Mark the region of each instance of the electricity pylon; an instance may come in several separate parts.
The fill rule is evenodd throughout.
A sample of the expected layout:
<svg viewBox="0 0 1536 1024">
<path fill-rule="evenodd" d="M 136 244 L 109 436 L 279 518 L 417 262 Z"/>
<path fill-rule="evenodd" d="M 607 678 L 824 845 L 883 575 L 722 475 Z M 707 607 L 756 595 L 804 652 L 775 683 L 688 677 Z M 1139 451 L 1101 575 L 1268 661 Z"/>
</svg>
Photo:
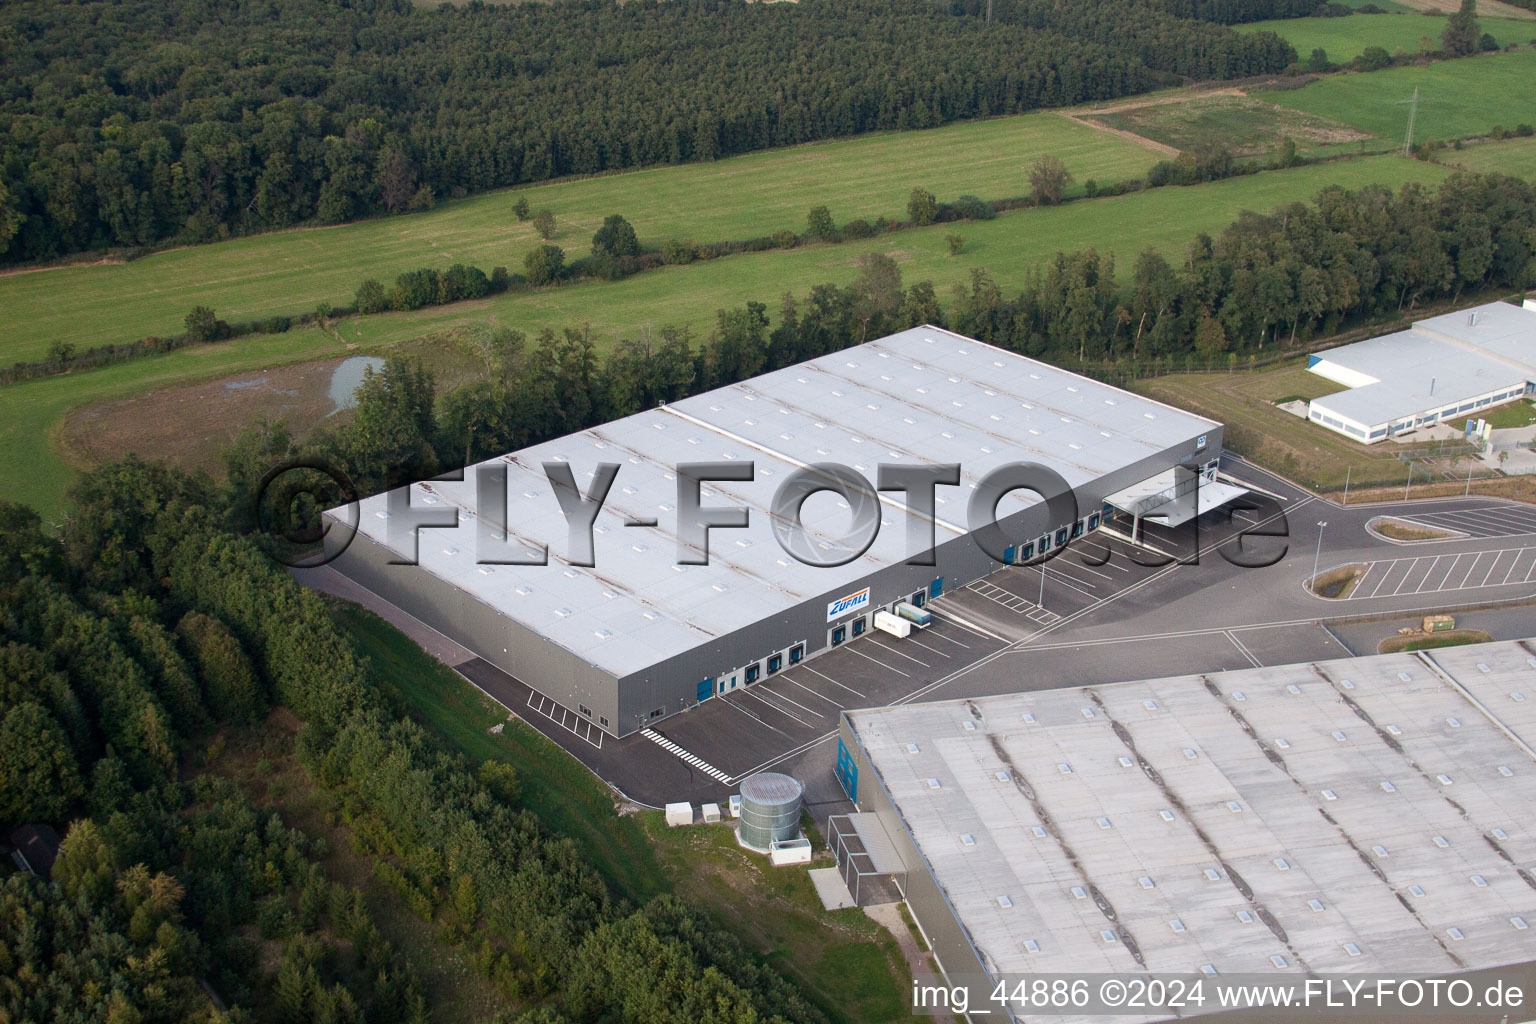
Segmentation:
<svg viewBox="0 0 1536 1024">
<path fill-rule="evenodd" d="M 1412 155 L 1412 143 L 1416 120 L 1417 107 L 1421 99 L 1417 85 L 1411 98 L 1398 101 L 1399 105 L 1407 104 L 1411 107 L 1402 151 L 1405 156 Z"/>
</svg>

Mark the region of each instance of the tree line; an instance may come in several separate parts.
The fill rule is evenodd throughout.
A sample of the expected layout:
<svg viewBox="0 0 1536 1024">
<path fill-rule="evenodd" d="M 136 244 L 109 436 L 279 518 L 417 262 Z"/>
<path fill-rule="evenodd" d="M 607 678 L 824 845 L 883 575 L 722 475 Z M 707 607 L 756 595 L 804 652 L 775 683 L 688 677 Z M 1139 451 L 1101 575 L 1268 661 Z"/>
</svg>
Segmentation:
<svg viewBox="0 0 1536 1024">
<path fill-rule="evenodd" d="M 265 468 L 284 458 L 314 458 L 344 469 L 365 493 L 517 449 L 921 324 L 943 326 L 1023 354 L 1115 379 L 1196 358 L 1206 365 L 1285 349 L 1377 319 L 1396 318 L 1421 303 L 1459 299 L 1463 293 L 1536 286 L 1536 187 L 1502 175 L 1455 174 L 1437 186 L 1326 188 L 1310 203 L 1291 203 L 1264 214 L 1246 213 L 1216 236 L 1198 234 L 1171 260 L 1150 247 L 1136 256 L 1127 281 L 1114 253 L 1059 253 L 1010 295 L 982 268 L 954 288 L 945 305 L 930 280 L 906 284 L 896 261 L 879 252 L 860 255 L 856 280 L 719 311 L 707 335 L 676 325 L 623 338 L 602 358 L 588 329 L 544 330 L 532 339 L 515 330 L 463 327 L 449 337 L 484 369 L 478 380 L 440 393 L 432 373 L 396 357 L 365 377 L 352 418 L 295 439 L 280 422 L 247 429 L 225 453 L 230 485 L 248 504 Z M 928 197 L 918 189 L 911 200 L 921 213 Z"/>
<path fill-rule="evenodd" d="M 723 0 L 569 0 L 547 4 L 418 7 L 406 0 L 225 5 L 119 0 L 84 5 L 20 0 L 0 7 L 0 42 L 7 69 L 0 97 L 0 256 L 4 262 L 40 260 L 86 250 L 203 242 L 245 232 L 423 208 L 444 197 L 574 174 L 698 160 L 880 129 L 909 129 L 1124 95 L 1183 77 L 1229 77 L 1279 72 L 1296 59 L 1291 47 L 1271 33 L 1248 35 L 1131 0 L 1076 5 L 1000 0 L 993 25 L 963 8 L 916 0 L 805 0 L 797 4 L 741 4 Z"/>
<path fill-rule="evenodd" d="M 518 806 L 515 780 L 505 764 L 473 766 L 392 709 L 363 659 L 317 595 L 304 590 L 231 524 L 230 493 L 201 477 L 130 459 L 87 474 L 72 492 L 57 537 L 25 507 L 0 502 L 0 828 L 36 820 L 58 825 L 65 838 L 50 882 L 19 874 L 0 882 L 0 1017 L 19 1020 L 201 1021 L 211 1024 L 425 1024 L 432 1011 L 406 958 L 379 934 L 363 894 L 326 876 L 323 845 L 250 802 L 232 781 L 200 770 L 213 749 L 279 704 L 301 719 L 293 755 L 314 783 L 332 794 L 374 873 L 492 983 L 506 1006 L 493 1024 L 563 1024 L 565 1020 L 819 1022 L 823 1018 L 780 976 L 670 896 L 636 907 L 613 895 L 572 845 Z"/>
</svg>

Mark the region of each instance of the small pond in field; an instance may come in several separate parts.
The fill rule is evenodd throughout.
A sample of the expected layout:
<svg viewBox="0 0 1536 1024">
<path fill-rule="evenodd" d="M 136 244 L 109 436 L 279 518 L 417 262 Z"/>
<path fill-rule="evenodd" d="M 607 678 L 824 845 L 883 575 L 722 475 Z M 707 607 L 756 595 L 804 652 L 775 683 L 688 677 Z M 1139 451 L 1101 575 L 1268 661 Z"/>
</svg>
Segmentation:
<svg viewBox="0 0 1536 1024">
<path fill-rule="evenodd" d="M 333 412 L 353 408 L 356 404 L 355 391 L 362 382 L 367 369 L 371 368 L 378 372 L 384 365 L 386 360 L 373 356 L 355 356 L 346 359 L 337 366 L 332 373 L 328 391 L 334 406 Z"/>
</svg>

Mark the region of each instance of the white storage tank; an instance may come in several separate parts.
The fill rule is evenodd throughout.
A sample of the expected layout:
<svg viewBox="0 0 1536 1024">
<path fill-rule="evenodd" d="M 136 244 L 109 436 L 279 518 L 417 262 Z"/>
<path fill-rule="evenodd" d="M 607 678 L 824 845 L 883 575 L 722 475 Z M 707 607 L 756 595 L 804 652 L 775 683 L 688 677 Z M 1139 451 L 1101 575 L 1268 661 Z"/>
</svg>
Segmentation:
<svg viewBox="0 0 1536 1024">
<path fill-rule="evenodd" d="M 741 842 L 752 849 L 767 852 L 775 842 L 797 838 L 799 831 L 799 822 L 803 798 L 803 785 L 793 778 L 779 773 L 761 772 L 744 779 L 741 788 L 741 811 L 739 834 Z"/>
</svg>

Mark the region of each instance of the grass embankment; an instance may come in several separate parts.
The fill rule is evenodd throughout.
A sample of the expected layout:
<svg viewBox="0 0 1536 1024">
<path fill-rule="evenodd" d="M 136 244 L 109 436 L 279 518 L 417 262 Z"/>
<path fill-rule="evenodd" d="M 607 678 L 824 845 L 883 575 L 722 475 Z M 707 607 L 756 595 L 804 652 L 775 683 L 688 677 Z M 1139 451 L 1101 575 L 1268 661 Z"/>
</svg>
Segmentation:
<svg viewBox="0 0 1536 1024">
<path fill-rule="evenodd" d="M 1451 172 L 1437 165 L 1385 156 L 1264 173 L 1185 188 L 1171 188 L 1004 214 L 991 221 L 937 225 L 871 240 L 735 256 L 684 267 L 669 267 L 616 282 L 589 282 L 416 311 L 350 319 L 338 325 L 348 345 L 367 352 L 454 327 L 496 325 L 530 330 L 590 323 L 603 349 L 620 333 L 633 336 L 645 327 L 692 322 L 703 333 L 713 324 L 715 311 L 751 300 L 767 302 L 776 315 L 775 298 L 788 290 L 803 296 L 813 285 L 831 280 L 845 285 L 854 278 L 856 256 L 869 251 L 889 252 L 901 265 L 907 282 L 932 279 L 943 297 L 974 268 L 986 267 L 1007 291 L 1054 253 L 1090 247 L 1119 254 L 1121 284 L 1127 284 L 1135 254 L 1150 244 L 1176 260 L 1196 232 L 1219 232 L 1243 210 L 1267 210 L 1283 202 L 1309 199 L 1328 184 L 1356 187 L 1373 182 L 1395 187 L 1407 181 L 1437 182 Z M 345 354 L 334 338 L 314 328 L 273 336 L 255 336 L 98 369 L 0 387 L 0 489 L 52 517 L 81 459 L 59 447 L 57 433 L 64 416 L 75 407 L 142 394 L 159 387 L 213 378 L 287 362 Z M 944 236 L 957 231 L 967 239 L 965 253 L 951 257 Z"/>
<path fill-rule="evenodd" d="M 1448 19 L 1444 16 L 1429 16 L 1417 11 L 1377 14 L 1359 14 L 1338 18 L 1307 17 L 1265 21 L 1232 26 L 1238 32 L 1272 31 L 1290 42 L 1304 63 L 1315 48 L 1323 48 L 1331 62 L 1342 64 L 1358 56 L 1369 46 L 1379 46 L 1394 55 L 1437 51 Z M 1513 44 L 1527 44 L 1536 38 L 1536 20 L 1479 16 L 1478 22 L 1482 32 L 1492 35 L 1501 47 Z"/>
<path fill-rule="evenodd" d="M 1418 651 L 1490 642 L 1494 640 L 1493 636 L 1486 631 L 1471 629 L 1456 629 L 1437 633 L 1390 637 L 1380 642 L 1377 652 L 1384 654 Z"/>
<path fill-rule="evenodd" d="M 1528 49 L 1516 52 L 1488 54 L 1415 66 L 1394 67 L 1371 73 L 1328 75 L 1298 89 L 1268 91 L 1255 94 L 1281 105 L 1341 122 L 1383 139 L 1401 141 L 1406 129 L 1410 106 L 1403 103 L 1418 87 L 1421 96 L 1414 134 L 1415 142 L 1486 135 L 1497 125 L 1536 124 L 1536 50 Z"/>
<path fill-rule="evenodd" d="M 573 256 L 585 254 L 605 216 L 622 214 L 633 224 L 643 243 L 656 246 L 671 238 L 710 242 L 760 237 L 781 229 L 804 231 L 808 209 L 827 204 L 839 225 L 855 218 L 905 219 L 909 192 L 920 184 L 945 201 L 966 193 L 993 200 L 1028 194 L 1028 169 L 1041 155 L 1057 154 L 1081 183 L 1092 177 L 1104 183 L 1142 175 L 1162 155 L 1138 144 L 1046 112 L 918 131 L 874 135 L 739 156 L 713 163 L 667 167 L 490 193 L 443 204 L 431 211 L 325 228 L 290 230 L 155 254 L 126 264 L 73 266 L 0 277 L 0 308 L 7 309 L 8 329 L 0 339 L 0 363 L 40 358 L 55 339 L 69 342 L 78 349 L 182 332 L 184 315 L 196 304 L 209 305 L 230 322 L 311 311 L 322 301 L 350 306 L 356 287 L 369 276 L 390 283 L 398 273 L 426 266 L 442 269 L 456 262 L 521 271 L 524 255 L 541 241 L 530 222 L 518 222 L 512 210 L 519 196 L 557 216 L 554 242 Z"/>
<path fill-rule="evenodd" d="M 520 720 L 507 721 L 506 711 L 378 616 L 346 601 L 332 600 L 333 614 L 371 661 L 386 691 L 398 706 L 476 762 L 495 758 L 514 766 L 521 783 L 521 803 L 552 830 L 573 839 L 585 857 L 619 893 L 637 902 L 661 892 L 673 892 L 714 918 L 791 979 L 836 1022 L 893 1022 L 905 1019 L 909 973 L 895 940 L 857 909 L 824 912 L 803 866 L 771 868 L 765 858 L 739 849 L 728 826 L 666 827 L 661 812 L 617 813 L 614 793 L 577 761 Z M 503 723 L 500 734 L 488 731 Z"/>
</svg>

